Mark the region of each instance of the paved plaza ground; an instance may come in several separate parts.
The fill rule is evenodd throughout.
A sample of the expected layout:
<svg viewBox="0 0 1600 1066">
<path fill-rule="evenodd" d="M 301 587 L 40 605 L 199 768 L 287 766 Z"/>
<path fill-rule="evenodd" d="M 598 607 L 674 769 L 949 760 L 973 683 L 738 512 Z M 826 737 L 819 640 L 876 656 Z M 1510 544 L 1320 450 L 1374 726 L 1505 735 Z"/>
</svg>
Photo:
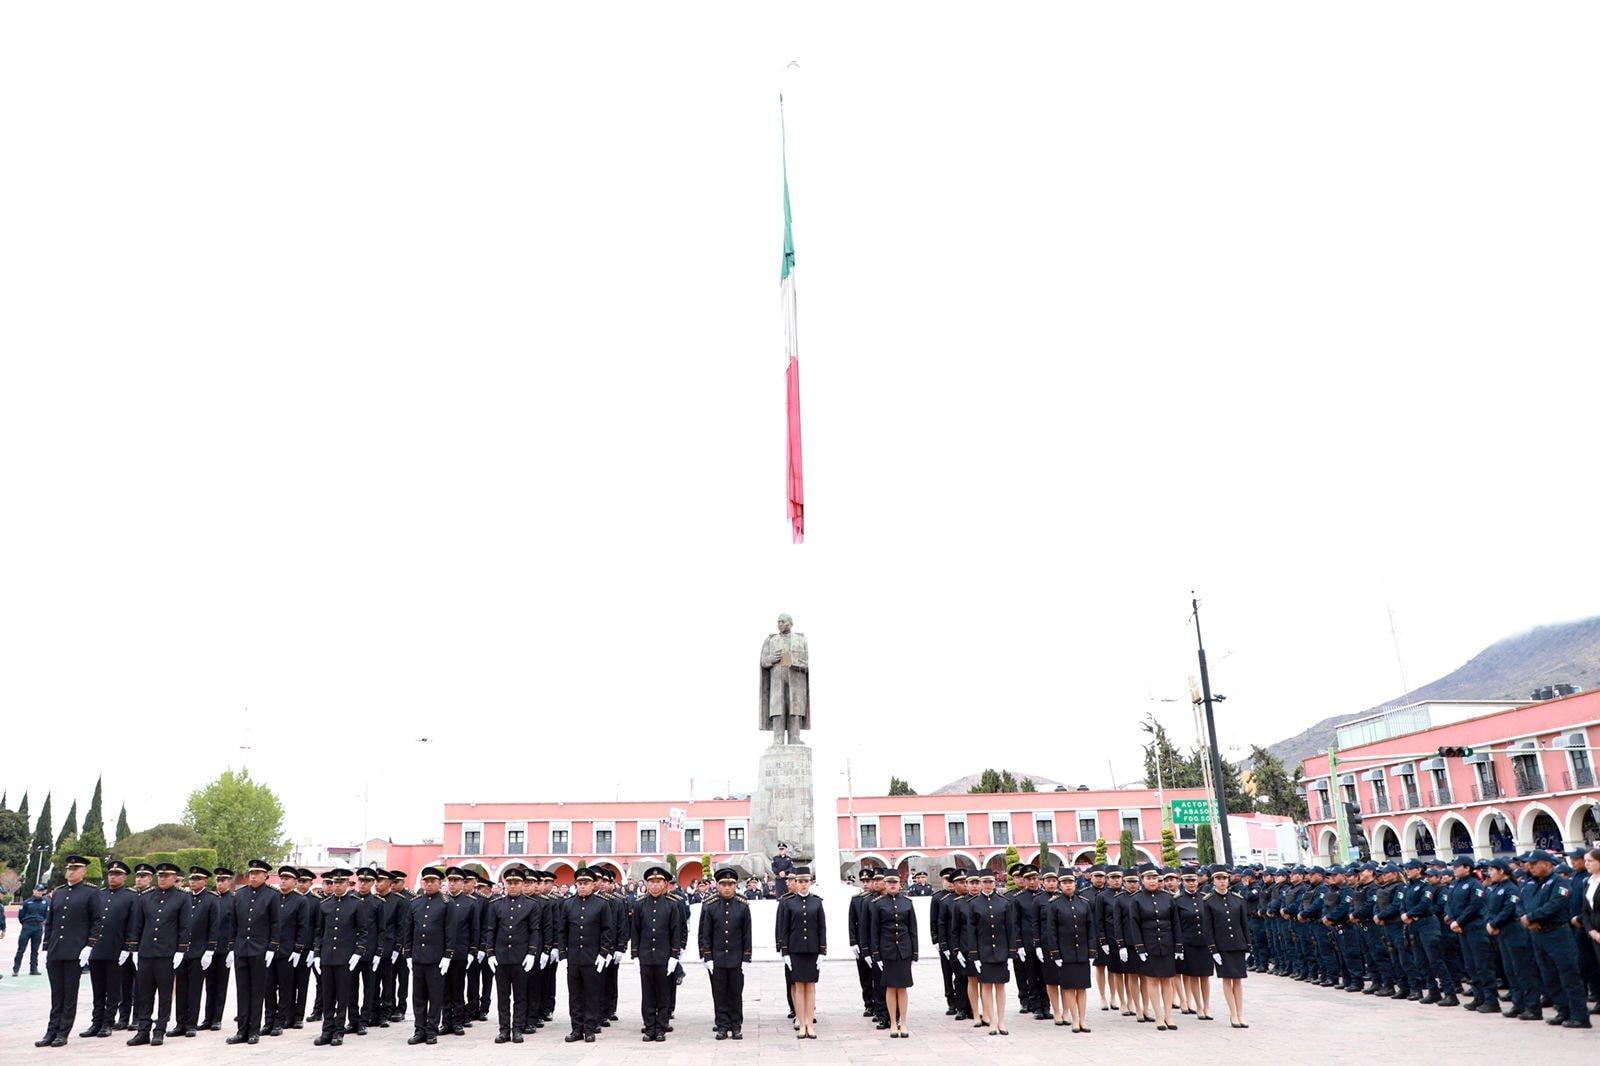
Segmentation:
<svg viewBox="0 0 1600 1066">
<path fill-rule="evenodd" d="M 854 966 L 845 961 L 825 964 L 819 995 L 818 1040 L 797 1042 L 786 1014 L 782 965 L 754 964 L 747 984 L 745 1041 L 714 1041 L 710 1028 L 710 993 L 704 971 L 692 970 L 681 989 L 675 1031 L 665 1043 L 642 1044 L 638 1030 L 636 971 L 623 968 L 620 1017 L 593 1045 L 564 1044 L 564 989 L 558 1002 L 557 1021 L 519 1045 L 494 1045 L 495 1022 L 476 1024 L 464 1038 L 442 1037 L 435 1047 L 405 1045 L 411 1022 L 347 1039 L 341 1048 L 314 1048 L 315 1026 L 252 1046 L 224 1046 L 226 1032 L 172 1039 L 161 1048 L 126 1048 L 126 1032 L 101 1040 L 72 1038 L 66 1049 L 34 1049 L 48 1015 L 48 989 L 45 977 L 0 979 L 0 1063 L 29 1059 L 82 1060 L 91 1055 L 213 1063 L 229 1061 L 364 1061 L 374 1054 L 414 1061 L 451 1058 L 469 1048 L 478 1061 L 604 1061 L 608 1063 L 769 1063 L 798 1056 L 814 1062 L 864 1063 L 958 1061 L 995 1054 L 1037 1056 L 1078 1052 L 1095 1055 L 1234 1056 L 1267 1052 L 1300 1062 L 1327 1048 L 1360 1049 L 1442 1047 L 1469 1049 L 1476 1056 L 1539 1051 L 1556 1059 L 1592 1053 L 1599 1044 L 1594 1031 L 1558 1030 L 1544 1025 L 1313 988 L 1282 978 L 1253 976 L 1245 982 L 1248 1030 L 1229 1029 L 1219 987 L 1213 1002 L 1222 1020 L 1206 1023 L 1184 1016 L 1176 1033 L 1160 1033 L 1131 1019 L 1092 1009 L 1091 1033 L 1082 1035 L 1029 1018 L 1008 1021 L 1009 1038 L 993 1038 L 943 1015 L 937 965 L 929 960 L 917 965 L 910 1041 L 892 1040 L 862 1019 Z M 85 976 L 76 1029 L 88 1018 L 89 986 Z"/>
</svg>

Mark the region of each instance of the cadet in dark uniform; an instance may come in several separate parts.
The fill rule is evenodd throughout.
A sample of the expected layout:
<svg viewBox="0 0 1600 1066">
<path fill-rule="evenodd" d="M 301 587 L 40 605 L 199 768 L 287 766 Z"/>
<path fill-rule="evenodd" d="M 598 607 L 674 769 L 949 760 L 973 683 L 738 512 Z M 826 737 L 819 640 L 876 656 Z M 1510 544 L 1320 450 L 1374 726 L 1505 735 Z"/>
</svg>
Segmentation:
<svg viewBox="0 0 1600 1066">
<path fill-rule="evenodd" d="M 466 872 L 453 866 L 446 869 L 445 876 L 448 892 L 446 899 L 446 954 L 442 966 L 444 981 L 444 1016 L 440 1032 L 457 1036 L 465 1035 L 465 1026 L 469 1023 L 468 1006 L 465 1000 L 467 970 L 476 959 L 481 931 L 478 922 L 478 903 L 465 889 Z"/>
<path fill-rule="evenodd" d="M 80 1033 L 80 1037 L 110 1037 L 117 1018 L 122 988 L 121 968 L 132 957 L 126 946 L 128 927 L 137 895 L 125 885 L 130 869 L 126 863 L 113 859 L 106 864 L 107 887 L 101 891 L 99 917 L 90 940 L 91 948 L 89 964 L 92 998 L 92 1010 L 90 1028 Z"/>
<path fill-rule="evenodd" d="M 737 872 L 725 867 L 716 871 L 717 895 L 702 905 L 698 927 L 698 951 L 710 977 L 714 1011 L 715 1038 L 742 1040 L 744 972 L 753 955 L 753 931 L 749 906 L 737 893 Z"/>
<path fill-rule="evenodd" d="M 1199 874 L 1193 867 L 1181 871 L 1179 890 L 1174 897 L 1174 906 L 1179 925 L 1179 940 L 1182 945 L 1183 957 L 1177 968 L 1181 983 L 1180 1000 L 1185 1004 L 1182 1013 L 1196 1015 L 1198 1020 L 1211 1020 L 1209 1009 L 1209 980 L 1213 973 L 1213 965 L 1201 925 L 1199 909 L 1201 898 Z"/>
<path fill-rule="evenodd" d="M 771 869 L 775 884 L 775 898 L 781 898 L 789 891 L 788 880 L 795 868 L 795 863 L 788 854 L 788 847 L 786 843 L 780 841 L 777 846 L 777 854 L 771 861 Z"/>
<path fill-rule="evenodd" d="M 792 871 L 789 881 L 792 891 L 779 902 L 776 918 L 776 938 L 777 948 L 793 981 L 793 993 L 799 1039 L 815 1039 L 816 985 L 819 979 L 818 957 L 826 954 L 826 921 L 821 898 L 810 894 L 812 879 L 810 867 L 797 867 Z"/>
<path fill-rule="evenodd" d="M 1044 978 L 1056 1025 L 1072 1025 L 1075 1032 L 1087 1032 L 1087 993 L 1091 980 L 1092 959 L 1098 954 L 1102 936 L 1099 926 L 1099 908 L 1095 899 L 1078 895 L 1077 881 L 1070 872 L 1045 871 L 1046 897 L 1039 914 L 1046 957 Z M 1053 878 L 1060 891 L 1052 893 L 1047 889 Z"/>
<path fill-rule="evenodd" d="M 1542 978 L 1545 992 L 1554 1004 L 1556 1014 L 1546 1023 L 1571 1028 L 1591 1028 L 1575 947 L 1569 928 L 1571 915 L 1571 884 L 1553 875 L 1556 861 L 1551 854 L 1541 849 L 1530 853 L 1527 869 L 1533 884 L 1524 897 L 1526 913 L 1520 921 L 1532 932 L 1533 954 Z"/>
<path fill-rule="evenodd" d="M 847 914 L 847 938 L 856 960 L 858 981 L 863 1001 L 863 1016 L 874 1018 L 876 1028 L 887 1029 L 889 1024 L 870 950 L 870 907 L 881 894 L 883 883 L 883 871 L 869 867 L 861 869 L 861 892 L 851 899 Z"/>
<path fill-rule="evenodd" d="M 387 908 L 374 890 L 377 880 L 377 870 L 369 866 L 358 868 L 355 873 L 356 901 L 364 910 L 367 933 L 364 952 L 357 967 L 351 975 L 346 1032 L 366 1036 L 368 1025 L 378 1025 L 377 1003 L 379 984 L 378 970 L 381 959 L 378 946 L 383 938 L 383 924 Z"/>
<path fill-rule="evenodd" d="M 533 1032 L 552 1021 L 555 1009 L 558 966 L 554 949 L 555 920 L 558 901 L 555 896 L 556 882 L 554 873 L 539 871 L 532 874 L 536 891 L 534 898 L 541 942 L 543 946 L 536 969 L 530 973 L 531 988 L 529 1017 L 526 1032 Z"/>
<path fill-rule="evenodd" d="M 1204 950 L 1210 957 L 1222 982 L 1224 995 L 1230 1012 L 1230 1025 L 1235 1028 L 1248 1028 L 1243 1017 L 1242 980 L 1246 977 L 1248 957 L 1253 949 L 1253 935 L 1248 905 L 1241 895 L 1231 890 L 1230 873 L 1226 868 L 1220 867 L 1212 870 L 1212 892 L 1201 899 L 1198 908 Z"/>
<path fill-rule="evenodd" d="M 82 971 L 92 952 L 92 938 L 101 914 L 103 899 L 100 888 L 83 882 L 89 860 L 76 854 L 65 856 L 66 883 L 51 892 L 43 928 L 43 944 L 51 996 L 51 1005 L 45 1037 L 35 1043 L 35 1047 L 64 1047 L 74 1024 Z"/>
<path fill-rule="evenodd" d="M 130 1029 L 133 1006 L 136 998 L 136 985 L 137 973 L 131 952 L 123 951 L 120 956 L 124 959 L 119 968 L 121 987 L 117 1019 L 112 1029 L 118 1031 Z M 154 866 L 142 862 L 135 865 L 132 891 L 136 898 L 151 889 L 154 875 Z"/>
<path fill-rule="evenodd" d="M 593 869 L 596 880 L 596 895 L 609 903 L 612 908 L 612 924 L 615 935 L 612 954 L 602 975 L 601 1027 L 609 1027 L 609 1022 L 618 1020 L 618 982 L 622 960 L 626 958 L 632 929 L 631 900 L 618 889 L 613 872 L 605 867 L 597 867 Z"/>
<path fill-rule="evenodd" d="M 474 1021 L 487 1021 L 494 990 L 493 975 L 486 966 L 487 946 L 484 940 L 485 919 L 493 885 L 486 879 L 480 879 L 473 871 L 467 870 L 466 892 L 475 901 L 478 938 L 467 976 L 466 1006 L 468 1027 Z"/>
<path fill-rule="evenodd" d="M 953 956 L 942 943 L 942 938 L 945 919 L 944 913 L 946 902 L 955 895 L 951 881 L 955 871 L 953 867 L 941 868 L 941 887 L 931 894 L 929 913 L 930 938 L 938 955 L 941 975 L 941 986 L 946 1005 L 946 1016 L 957 1016 L 957 1011 L 954 984 Z"/>
<path fill-rule="evenodd" d="M 273 936 L 276 946 L 273 962 L 267 967 L 266 1016 L 266 1036 L 279 1037 L 292 1022 L 300 1019 L 295 1016 L 296 969 L 305 954 L 311 930 L 311 900 L 297 892 L 298 878 L 297 868 L 286 865 L 277 869 L 279 901 L 273 927 Z"/>
<path fill-rule="evenodd" d="M 1530 934 L 1521 922 L 1521 895 L 1513 877 L 1511 862 L 1503 857 L 1490 861 L 1489 885 L 1485 905 L 1484 924 L 1487 938 L 1500 954 L 1512 1005 L 1502 1016 L 1537 1021 L 1542 1013 L 1537 969 L 1531 954 Z"/>
<path fill-rule="evenodd" d="M 682 968 L 681 955 L 684 932 L 680 904 L 666 894 L 669 874 L 665 867 L 651 866 L 644 873 L 648 894 L 635 904 L 632 911 L 631 954 L 639 963 L 643 1036 L 645 1042 L 662 1042 L 669 1027 L 669 991 L 671 975 Z"/>
<path fill-rule="evenodd" d="M 577 893 L 561 901 L 555 916 L 554 948 L 558 956 L 567 960 L 567 991 L 572 1030 L 565 1038 L 565 1042 L 594 1042 L 600 1026 L 603 986 L 602 971 L 613 952 L 617 934 L 613 926 L 615 912 L 612 903 L 594 894 L 595 874 L 585 866 L 576 872 Z"/>
<path fill-rule="evenodd" d="M 353 974 L 369 954 L 369 928 L 370 906 L 359 898 L 348 894 L 351 870 L 335 867 L 322 876 L 331 893 L 318 903 L 313 911 L 307 945 L 312 954 L 315 966 L 322 977 L 320 1006 L 323 1028 L 313 1042 L 316 1046 L 341 1045 L 346 1031 L 352 1004 Z"/>
<path fill-rule="evenodd" d="M 446 915 L 450 904 L 439 892 L 442 870 L 429 866 L 420 871 L 422 893 L 410 901 L 402 916 L 399 943 L 402 954 L 408 961 L 413 983 L 412 1002 L 414 1017 L 414 1034 L 406 1042 L 411 1045 L 437 1043 L 444 1000 L 444 979 L 452 952 L 447 946 Z"/>
<path fill-rule="evenodd" d="M 130 1046 L 163 1044 L 166 1033 L 166 1024 L 171 1016 L 174 970 L 190 946 L 187 930 L 188 908 L 183 890 L 177 887 L 179 868 L 170 862 L 156 865 L 157 887 L 139 898 L 128 933 L 127 947 L 134 952 L 138 972 L 134 1023 L 135 1035 L 127 1041 Z M 153 1019 L 152 1005 L 158 1005 Z"/>
<path fill-rule="evenodd" d="M 395 942 L 394 949 L 390 956 L 392 961 L 392 989 L 385 999 L 384 1004 L 389 1010 L 389 1022 L 400 1022 L 404 1020 L 410 984 L 409 960 L 400 949 L 400 936 L 409 904 L 414 897 L 407 887 L 407 872 L 399 870 L 388 870 L 386 874 L 393 888 L 389 898 L 395 910 L 394 922 Z"/>
<path fill-rule="evenodd" d="M 303 1029 L 303 1021 L 306 1017 L 308 1004 L 315 1012 L 312 1020 L 320 1020 L 320 1004 L 322 993 L 322 977 L 319 972 L 315 996 L 307 996 L 312 972 L 310 954 L 308 950 L 301 953 L 300 961 L 293 969 L 294 996 L 290 1013 L 289 1029 Z M 316 907 L 329 895 L 326 891 L 315 889 L 315 877 L 308 868 L 296 868 L 296 892 L 301 898 L 306 920 L 308 938 Z"/>
<path fill-rule="evenodd" d="M 1021 1013 L 1034 1015 L 1037 1020 L 1049 1019 L 1048 1001 L 1044 990 L 1042 968 L 1043 951 L 1038 920 L 1040 897 L 1037 868 L 1027 863 L 1016 863 L 1007 870 L 1017 886 L 1003 895 L 1016 908 L 1022 953 L 1013 964 L 1016 974 Z"/>
<path fill-rule="evenodd" d="M 1021 939 L 1016 910 L 1006 898 L 995 893 L 995 874 L 985 869 L 979 875 L 979 894 L 971 898 L 967 906 L 963 934 L 963 949 L 967 958 L 977 963 L 983 1018 L 991 1028 L 989 1035 L 1005 1035 L 1005 986 L 1009 981 L 1008 961 L 1011 957 L 1022 952 Z"/>
<path fill-rule="evenodd" d="M 220 1032 L 229 981 L 229 968 L 223 961 L 231 957 L 234 938 L 233 891 L 233 871 L 225 867 L 218 866 L 213 873 L 216 888 L 212 893 L 217 918 L 213 962 L 204 971 L 204 1007 L 200 1016 L 200 1028 Z"/>
<path fill-rule="evenodd" d="M 1159 1032 L 1176 1027 L 1170 1018 L 1173 995 L 1172 983 L 1178 953 L 1182 951 L 1173 897 L 1160 889 L 1160 872 L 1151 867 L 1140 872 L 1141 889 L 1124 903 L 1125 950 L 1137 957 L 1136 973 L 1142 987 L 1142 1022 L 1155 1022 Z"/>
<path fill-rule="evenodd" d="M 897 871 L 887 871 L 884 878 L 885 892 L 871 906 L 869 926 L 871 937 L 869 944 L 873 959 L 879 969 L 879 986 L 883 992 L 892 1038 L 906 1038 L 910 1035 L 906 1028 L 909 1006 L 909 989 L 913 986 L 912 967 L 918 958 L 918 924 L 914 906 L 909 898 L 901 894 L 901 882 Z"/>
<path fill-rule="evenodd" d="M 270 867 L 262 860 L 249 861 L 247 868 L 247 884 L 234 892 L 234 946 L 229 961 L 235 975 L 238 1026 L 235 1034 L 225 1041 L 230 1044 L 259 1042 L 267 985 L 267 974 L 278 946 L 274 931 L 283 894 L 265 884 Z"/>
<path fill-rule="evenodd" d="M 375 884 L 374 895 L 378 904 L 369 936 L 370 947 L 376 960 L 374 989 L 364 1007 L 363 1023 L 369 1027 L 388 1028 L 395 1009 L 395 962 L 398 956 L 398 932 L 402 899 L 395 893 L 393 879 L 388 871 L 374 868 Z"/>
<path fill-rule="evenodd" d="M 194 866 L 189 871 L 189 891 L 185 900 L 189 945 L 177 970 L 176 978 L 174 1023 L 167 1036 L 195 1037 L 199 1027 L 202 992 L 208 972 L 213 965 L 218 945 L 217 932 L 219 923 L 217 897 L 206 887 L 212 872 L 204 867 Z"/>
<path fill-rule="evenodd" d="M 491 900 L 485 913 L 483 941 L 487 955 L 487 964 L 495 982 L 499 1031 L 495 1043 L 523 1042 L 528 1015 L 528 976 L 543 949 L 536 904 L 524 892 L 524 870 L 513 864 L 502 873 L 506 894 Z"/>
<path fill-rule="evenodd" d="M 1485 926 L 1485 902 L 1486 890 L 1474 875 L 1475 859 L 1469 855 L 1461 855 L 1452 860 L 1453 882 L 1445 889 L 1445 916 L 1449 931 L 1458 939 L 1464 969 L 1472 989 L 1472 999 L 1464 1006 L 1480 1013 L 1499 1013 L 1498 980 L 1490 956 L 1489 938 Z"/>
</svg>

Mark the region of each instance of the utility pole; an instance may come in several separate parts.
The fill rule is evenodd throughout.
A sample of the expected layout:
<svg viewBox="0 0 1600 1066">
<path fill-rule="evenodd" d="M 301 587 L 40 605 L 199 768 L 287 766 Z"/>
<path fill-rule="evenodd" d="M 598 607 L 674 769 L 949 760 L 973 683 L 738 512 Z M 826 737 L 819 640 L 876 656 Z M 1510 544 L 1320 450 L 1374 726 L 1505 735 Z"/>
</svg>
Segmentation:
<svg viewBox="0 0 1600 1066">
<path fill-rule="evenodd" d="M 1197 638 L 1198 656 L 1209 751 L 1209 759 L 1214 787 L 1214 797 L 1219 823 L 1224 862 L 1231 867 L 1233 860 L 1224 782 L 1216 736 L 1212 695 L 1198 611 L 1198 599 L 1192 594 L 1192 609 Z"/>
<path fill-rule="evenodd" d="M 1349 849 L 1344 795 L 1339 783 L 1337 749 L 1331 746 L 1328 750 L 1330 792 L 1334 799 L 1334 811 L 1331 811 L 1335 824 L 1336 844 L 1337 854 L 1329 857 L 1331 862 L 1344 862 L 1349 855 Z"/>
<path fill-rule="evenodd" d="M 1152 713 L 1146 716 L 1151 726 L 1157 783 L 1158 803 L 1162 811 L 1162 823 L 1164 827 L 1169 825 L 1171 816 L 1164 797 L 1164 785 L 1162 776 L 1161 755 L 1161 746 L 1162 732 Z"/>
</svg>

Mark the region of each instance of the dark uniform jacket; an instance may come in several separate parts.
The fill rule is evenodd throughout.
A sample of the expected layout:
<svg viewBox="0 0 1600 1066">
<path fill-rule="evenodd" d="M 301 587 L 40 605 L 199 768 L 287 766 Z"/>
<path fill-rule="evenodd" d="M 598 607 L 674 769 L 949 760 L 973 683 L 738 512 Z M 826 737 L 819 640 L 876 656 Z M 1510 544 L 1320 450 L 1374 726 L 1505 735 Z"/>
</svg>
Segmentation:
<svg viewBox="0 0 1600 1066">
<path fill-rule="evenodd" d="M 217 950 L 218 904 L 216 895 L 207 888 L 197 894 L 192 891 L 186 892 L 187 926 L 189 946 L 186 952 L 187 958 L 199 958 L 207 951 Z"/>
<path fill-rule="evenodd" d="M 355 893 L 348 893 L 342 897 L 330 895 L 321 900 L 312 913 L 311 928 L 308 940 L 322 967 L 348 967 L 351 959 L 369 955 L 370 905 Z"/>
<path fill-rule="evenodd" d="M 376 924 L 369 936 L 372 953 L 382 959 L 390 959 L 398 949 L 399 930 L 406 901 L 397 891 L 391 891 L 386 895 L 378 897 L 381 907 L 375 912 Z"/>
<path fill-rule="evenodd" d="M 383 898 L 374 891 L 363 893 L 357 891 L 346 894 L 356 898 L 365 912 L 366 934 L 364 938 L 362 956 L 366 958 L 376 957 L 378 953 L 379 943 L 383 935 L 382 930 L 389 908 L 383 903 Z"/>
<path fill-rule="evenodd" d="M 861 955 L 870 955 L 870 931 L 868 927 L 870 920 L 869 909 L 871 904 L 879 898 L 879 893 L 863 892 L 851 898 L 847 914 L 847 937 L 849 945 L 861 947 Z"/>
<path fill-rule="evenodd" d="M 573 895 L 562 900 L 555 914 L 554 945 L 570 965 L 593 965 L 598 957 L 614 953 L 618 932 L 614 927 L 615 909 L 611 901 L 593 893 L 587 897 Z"/>
<path fill-rule="evenodd" d="M 887 961 L 918 960 L 918 924 L 914 905 L 904 895 L 892 896 L 886 893 L 875 901 L 870 908 L 870 926 L 872 933 L 869 953 L 877 960 Z"/>
<path fill-rule="evenodd" d="M 1173 897 L 1164 891 L 1151 892 L 1140 890 L 1124 902 L 1124 938 L 1130 951 L 1153 956 L 1171 956 L 1182 950 L 1178 938 L 1177 917 Z"/>
<path fill-rule="evenodd" d="M 1006 898 L 1017 910 L 1018 926 L 1021 945 L 1030 957 L 1034 955 L 1036 947 L 1040 946 L 1041 931 L 1039 925 L 1038 912 L 1043 893 L 1023 888 L 1019 888 L 1013 892 L 1006 894 Z"/>
<path fill-rule="evenodd" d="M 716 967 L 736 967 L 751 960 L 753 949 L 753 933 L 750 906 L 737 896 L 726 901 L 717 896 L 702 905 L 698 929 L 698 948 L 701 959 L 710 959 Z"/>
<path fill-rule="evenodd" d="M 1199 892 L 1190 893 L 1181 888 L 1173 898 L 1173 905 L 1176 918 L 1179 924 L 1178 943 L 1182 944 L 1185 950 L 1203 948 L 1206 943 L 1202 929 L 1199 911 L 1201 896 Z"/>
<path fill-rule="evenodd" d="M 1473 877 L 1457 878 L 1445 891 L 1445 921 L 1459 923 L 1464 932 L 1473 925 L 1481 925 L 1483 920 L 1485 887 Z"/>
<path fill-rule="evenodd" d="M 539 921 L 540 910 L 533 899 L 520 895 L 515 897 L 503 896 L 492 901 L 485 912 L 484 935 L 485 951 L 501 965 L 520 965 L 530 953 L 538 954 L 544 950 L 542 934 Z"/>
<path fill-rule="evenodd" d="M 1003 963 L 1021 947 L 1021 934 L 1016 909 L 1008 899 L 997 893 L 985 895 L 970 896 L 964 915 L 963 950 L 966 958 L 984 963 Z"/>
<path fill-rule="evenodd" d="M 1072 963 L 1083 963 L 1091 961 L 1101 940 L 1098 901 L 1075 895 L 1071 897 L 1059 893 L 1047 899 L 1040 913 L 1042 928 L 1042 944 L 1049 959 Z"/>
<path fill-rule="evenodd" d="M 108 888 L 101 890 L 100 914 L 89 941 L 92 947 L 90 959 L 102 961 L 116 959 L 126 948 L 127 935 L 138 896 L 130 887 L 114 890 Z"/>
<path fill-rule="evenodd" d="M 232 889 L 225 895 L 208 889 L 212 893 L 217 913 L 217 920 L 215 936 L 216 942 L 216 950 L 221 956 L 233 950 L 235 917 L 233 909 L 234 899 Z"/>
<path fill-rule="evenodd" d="M 945 921 L 944 911 L 946 902 L 955 895 L 953 891 L 942 888 L 932 894 L 929 910 L 930 939 L 937 949 L 942 949 Z"/>
<path fill-rule="evenodd" d="M 81 880 L 76 886 L 64 884 L 56 888 L 48 898 L 48 909 L 44 924 L 43 942 L 50 962 L 75 960 L 90 943 L 90 938 L 99 919 L 103 895 L 99 888 Z"/>
<path fill-rule="evenodd" d="M 411 899 L 403 913 L 399 939 L 401 950 L 418 965 L 437 965 L 447 956 L 446 914 L 450 907 L 444 894 L 429 895 L 424 893 Z"/>
<path fill-rule="evenodd" d="M 789 893 L 779 901 L 776 918 L 776 947 L 781 955 L 826 954 L 826 921 L 821 897 L 813 894 L 802 896 L 797 893 Z"/>
<path fill-rule="evenodd" d="M 127 936 L 126 949 L 138 952 L 141 958 L 170 957 L 180 952 L 187 953 L 190 944 L 187 927 L 189 909 L 185 897 L 191 894 L 185 890 L 176 887 L 169 889 L 153 889 L 139 896 Z"/>
<path fill-rule="evenodd" d="M 443 895 L 446 905 L 445 928 L 445 948 L 444 957 L 463 960 L 470 954 L 475 956 L 481 940 L 481 929 L 479 918 L 478 901 L 466 892 L 455 895 Z"/>
<path fill-rule="evenodd" d="M 1108 888 L 1095 894 L 1093 903 L 1096 910 L 1098 935 L 1098 945 L 1114 950 L 1121 944 L 1120 923 L 1117 919 L 1114 898 L 1115 894 Z"/>
<path fill-rule="evenodd" d="M 277 891 L 281 898 L 272 925 L 272 938 L 276 950 L 285 953 L 304 953 L 310 940 L 311 928 L 311 911 L 315 901 L 296 892 L 285 892 L 264 887 L 262 891 Z"/>
<path fill-rule="evenodd" d="M 284 895 L 278 890 L 266 885 L 256 888 L 246 885 L 235 889 L 232 895 L 234 918 L 234 954 L 240 959 L 263 957 L 267 951 L 276 951 L 281 948 L 275 934 L 279 910 Z"/>
<path fill-rule="evenodd" d="M 1198 911 L 1202 932 L 1202 941 L 1207 951 L 1213 954 L 1232 951 L 1251 951 L 1252 947 L 1248 918 L 1248 904 L 1239 895 L 1231 891 L 1227 893 L 1211 893 L 1200 902 Z"/>
<path fill-rule="evenodd" d="M 644 896 L 632 904 L 630 943 L 632 956 L 647 965 L 664 965 L 680 955 L 685 939 L 681 905 L 663 893 L 660 897 Z"/>
</svg>

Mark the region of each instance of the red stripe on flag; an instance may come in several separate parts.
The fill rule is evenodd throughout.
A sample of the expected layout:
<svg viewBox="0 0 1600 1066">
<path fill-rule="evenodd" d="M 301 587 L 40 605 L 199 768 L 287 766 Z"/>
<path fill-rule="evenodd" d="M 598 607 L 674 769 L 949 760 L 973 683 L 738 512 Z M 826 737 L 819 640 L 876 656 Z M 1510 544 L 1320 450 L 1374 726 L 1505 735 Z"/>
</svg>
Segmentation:
<svg viewBox="0 0 1600 1066">
<path fill-rule="evenodd" d="M 798 545 L 804 541 L 804 501 L 798 357 L 791 356 L 786 372 L 787 416 L 787 477 L 788 511 L 793 533 L 793 542 Z"/>
</svg>

